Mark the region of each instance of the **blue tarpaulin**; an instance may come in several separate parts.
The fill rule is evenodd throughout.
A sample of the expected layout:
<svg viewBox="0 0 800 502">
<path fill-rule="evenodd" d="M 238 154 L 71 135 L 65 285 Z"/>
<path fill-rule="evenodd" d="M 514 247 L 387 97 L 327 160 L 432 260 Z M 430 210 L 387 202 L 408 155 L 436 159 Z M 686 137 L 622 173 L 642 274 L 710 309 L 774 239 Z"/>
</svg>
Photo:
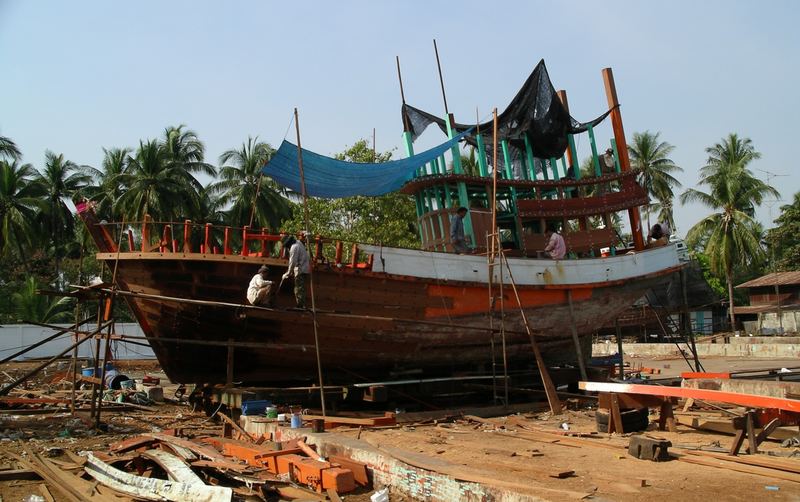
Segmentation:
<svg viewBox="0 0 800 502">
<path fill-rule="evenodd" d="M 306 191 L 308 195 L 326 198 L 337 198 L 358 195 L 376 196 L 396 191 L 413 175 L 414 171 L 423 166 L 457 144 L 464 136 L 470 133 L 470 129 L 443 144 L 408 158 L 380 163 L 354 163 L 323 156 L 305 149 L 302 153 Z M 284 140 L 277 152 L 263 168 L 262 172 L 280 184 L 299 193 L 301 188 L 296 145 Z"/>
</svg>

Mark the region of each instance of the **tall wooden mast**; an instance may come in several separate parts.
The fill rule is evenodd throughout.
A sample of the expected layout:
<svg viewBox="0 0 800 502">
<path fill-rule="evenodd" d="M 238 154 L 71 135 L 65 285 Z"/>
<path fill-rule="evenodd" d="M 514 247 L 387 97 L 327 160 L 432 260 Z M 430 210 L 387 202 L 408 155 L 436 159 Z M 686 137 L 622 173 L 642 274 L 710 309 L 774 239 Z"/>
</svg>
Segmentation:
<svg viewBox="0 0 800 502">
<path fill-rule="evenodd" d="M 611 119 L 621 172 L 630 171 L 630 162 L 621 115 L 612 69 L 606 67 L 602 72 L 608 105 L 611 110 Z M 628 209 L 630 223 L 634 244 L 636 250 L 643 250 L 645 246 L 641 223 L 641 217 L 638 206 Z"/>
</svg>

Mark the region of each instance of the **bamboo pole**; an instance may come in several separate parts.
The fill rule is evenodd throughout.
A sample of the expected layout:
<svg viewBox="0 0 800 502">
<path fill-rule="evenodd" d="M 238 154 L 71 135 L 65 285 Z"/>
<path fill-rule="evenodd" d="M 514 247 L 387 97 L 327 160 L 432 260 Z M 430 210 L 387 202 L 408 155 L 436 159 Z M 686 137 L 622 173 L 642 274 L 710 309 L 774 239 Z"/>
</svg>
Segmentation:
<svg viewBox="0 0 800 502">
<path fill-rule="evenodd" d="M 570 322 L 571 332 L 578 361 L 578 364 L 582 380 L 588 380 L 585 363 L 583 357 L 576 325 L 573 302 L 572 291 L 568 288 L 566 292 L 570 317 Z"/>
<path fill-rule="evenodd" d="M 501 249 L 499 256 L 502 264 L 504 262 L 509 275 L 510 283 L 520 310 L 520 314 L 529 337 L 545 391 L 552 414 L 556 415 L 560 414 L 562 410 L 561 403 L 544 361 L 524 310 L 513 276 L 510 266 L 504 254 Z"/>
<path fill-rule="evenodd" d="M 318 376 L 320 388 L 321 409 L 323 418 L 326 416 L 326 410 L 324 390 L 323 375 L 321 361 L 318 331 L 314 289 L 313 272 L 313 267 L 310 266 L 309 281 L 311 301 L 312 323 L 313 325 Z M 309 218 L 306 187 L 304 177 L 298 110 L 295 107 L 294 111 L 297 139 L 298 161 L 304 212 L 304 221 L 306 232 L 309 228 Z"/>
<path fill-rule="evenodd" d="M 101 323 L 99 327 L 90 333 L 84 338 L 65 349 L 57 355 L 52 357 L 13 382 L 0 389 L 0 396 L 7 395 L 12 390 L 20 385 L 38 373 L 43 369 L 51 364 L 55 361 L 86 341 L 92 338 L 96 334 L 100 332 L 107 327 L 108 323 L 105 324 Z"/>
</svg>

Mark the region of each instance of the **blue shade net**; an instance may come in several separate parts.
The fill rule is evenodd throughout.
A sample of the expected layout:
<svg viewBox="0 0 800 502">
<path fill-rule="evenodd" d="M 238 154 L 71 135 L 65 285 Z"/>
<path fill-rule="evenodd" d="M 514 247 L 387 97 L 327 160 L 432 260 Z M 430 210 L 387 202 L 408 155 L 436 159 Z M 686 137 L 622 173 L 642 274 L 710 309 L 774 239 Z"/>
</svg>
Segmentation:
<svg viewBox="0 0 800 502">
<path fill-rule="evenodd" d="M 408 158 L 380 163 L 361 163 L 349 162 L 328 157 L 303 149 L 302 154 L 306 191 L 308 195 L 325 198 L 338 198 L 358 195 L 375 196 L 397 191 L 410 179 L 415 171 L 453 147 L 473 129 L 469 129 L 450 140 L 429 150 Z M 297 146 L 284 140 L 276 153 L 262 169 L 263 174 L 270 177 L 280 184 L 296 192 L 301 192 Z"/>
</svg>

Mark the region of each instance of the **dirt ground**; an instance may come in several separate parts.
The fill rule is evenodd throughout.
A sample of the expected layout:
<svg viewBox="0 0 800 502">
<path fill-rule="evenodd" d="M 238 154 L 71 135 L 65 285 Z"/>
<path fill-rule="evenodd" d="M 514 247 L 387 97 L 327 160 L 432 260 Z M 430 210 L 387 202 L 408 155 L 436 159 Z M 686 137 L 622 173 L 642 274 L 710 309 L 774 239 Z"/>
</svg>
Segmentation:
<svg viewBox="0 0 800 502">
<path fill-rule="evenodd" d="M 628 456 L 626 449 L 630 438 L 614 435 L 598 434 L 596 438 L 586 440 L 587 446 L 575 446 L 553 439 L 532 440 L 520 437 L 527 432 L 524 428 L 557 431 L 565 421 L 572 432 L 592 432 L 596 430 L 592 411 L 568 411 L 563 416 L 553 417 L 548 413 L 537 415 L 514 415 L 494 420 L 505 425 L 499 428 L 467 422 L 396 430 L 363 431 L 360 438 L 378 447 L 387 446 L 444 459 L 455 464 L 480 469 L 485 476 L 502 481 L 530 485 L 529 493 L 547 500 L 574 500 L 582 495 L 591 495 L 592 500 L 624 501 L 655 500 L 705 501 L 714 500 L 750 501 L 763 497 L 772 500 L 800 500 L 800 474 L 797 482 L 783 481 L 766 477 L 687 463 L 677 460 L 657 463 Z M 658 431 L 652 423 L 648 434 L 669 439 L 675 447 L 694 448 L 727 448 L 732 440 L 731 436 L 698 432 L 680 425 L 676 433 Z M 792 452 L 775 443 L 767 443 L 761 448 L 785 455 Z M 574 470 L 574 476 L 563 479 L 552 478 L 553 473 Z"/>
<path fill-rule="evenodd" d="M 554 418 L 548 413 L 514 415 L 493 419 L 496 426 L 462 420 L 389 429 L 363 429 L 360 438 L 379 448 L 386 448 L 443 459 L 500 483 L 524 485 L 520 491 L 548 500 L 575 500 L 585 496 L 591 500 L 626 501 L 662 499 L 691 501 L 722 500 L 749 501 L 754 499 L 800 501 L 800 474 L 796 482 L 688 463 L 680 460 L 657 463 L 633 458 L 626 453 L 629 436 L 597 434 L 590 438 L 530 437 L 537 431 L 560 431 L 564 422 L 571 432 L 593 433 L 596 429 L 593 409 L 570 410 Z M 201 413 L 192 413 L 188 406 L 168 403 L 158 405 L 156 411 L 109 412 L 104 415 L 105 431 L 96 431 L 84 416 L 73 417 L 64 412 L 33 415 L 16 415 L 9 410 L 0 410 L 0 469 L 14 461 L 11 453 L 18 455 L 27 447 L 39 453 L 66 449 L 76 452 L 87 450 L 106 451 L 109 444 L 143 432 L 155 432 L 173 427 L 212 428 L 220 426 Z M 648 434 L 669 439 L 675 448 L 726 450 L 733 438 L 727 435 L 701 432 L 682 426 L 674 433 L 658 431 L 652 423 Z M 797 361 L 717 358 L 702 360 L 707 371 L 719 371 L 797 366 Z M 38 494 L 39 481 L 0 481 L 1 501 L 21 501 L 30 494 Z M 662 368 L 661 377 L 675 376 L 688 369 L 682 359 L 631 359 L 647 367 Z M 120 362 L 119 370 L 136 379 L 146 375 L 163 376 L 155 361 Z M 33 380 L 28 387 L 32 391 L 57 392 L 58 385 L 47 383 L 58 371 L 54 369 Z M 800 448 L 782 448 L 778 442 L 766 442 L 760 448 L 782 456 L 793 455 L 800 466 Z M 15 377 L 35 363 L 27 363 L 0 366 L 0 371 Z M 342 497 L 353 502 L 369 501 L 368 493 Z M 563 479 L 552 478 L 553 473 L 574 471 L 574 475 Z M 166 384 L 165 395 L 170 397 L 174 387 Z M 358 432 L 351 430 L 340 433 L 355 436 Z"/>
</svg>

